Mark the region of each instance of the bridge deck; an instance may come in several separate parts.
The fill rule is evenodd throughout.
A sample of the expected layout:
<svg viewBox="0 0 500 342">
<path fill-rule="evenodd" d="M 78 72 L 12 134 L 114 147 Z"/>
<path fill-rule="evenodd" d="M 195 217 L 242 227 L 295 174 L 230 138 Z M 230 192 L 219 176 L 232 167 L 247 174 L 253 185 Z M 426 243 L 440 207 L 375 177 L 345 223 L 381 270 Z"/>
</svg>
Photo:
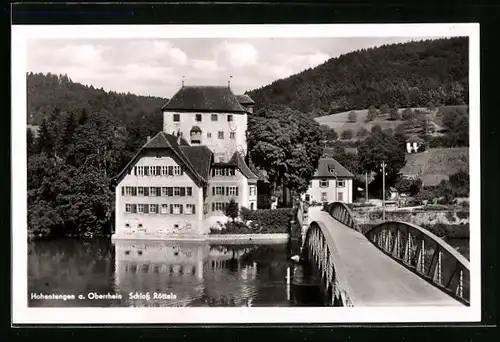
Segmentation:
<svg viewBox="0 0 500 342">
<path fill-rule="evenodd" d="M 381 251 L 360 233 L 344 225 L 333 218 L 328 213 L 321 211 L 321 207 L 310 207 L 309 212 L 309 222 L 316 221 L 321 221 L 325 224 L 335 243 L 335 247 L 340 255 L 344 271 L 344 278 L 348 283 L 354 295 L 356 306 L 462 306 L 462 304 L 395 261 Z"/>
</svg>

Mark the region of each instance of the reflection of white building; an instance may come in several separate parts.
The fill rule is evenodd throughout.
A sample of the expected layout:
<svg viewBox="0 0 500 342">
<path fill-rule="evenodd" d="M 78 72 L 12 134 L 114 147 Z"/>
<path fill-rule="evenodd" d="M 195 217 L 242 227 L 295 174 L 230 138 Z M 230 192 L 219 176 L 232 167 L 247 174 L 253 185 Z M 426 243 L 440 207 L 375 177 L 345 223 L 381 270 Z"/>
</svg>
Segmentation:
<svg viewBox="0 0 500 342">
<path fill-rule="evenodd" d="M 233 298 L 234 304 L 242 306 L 247 304 L 246 298 L 250 298 L 248 294 L 253 294 L 254 285 L 250 283 L 256 279 L 257 265 L 241 266 L 240 258 L 252 248 L 244 248 L 235 250 L 225 247 L 211 247 L 205 243 L 178 243 L 163 241 L 151 241 L 119 240 L 114 242 L 115 248 L 115 287 L 132 306 L 142 305 L 165 306 L 179 305 L 184 306 L 200 300 L 208 296 L 212 301 L 212 305 L 231 305 L 223 302 L 228 298 Z M 155 293 L 173 294 L 177 298 L 146 298 L 129 299 L 129 293 L 147 293 L 151 296 Z M 239 277 L 231 282 L 231 277 Z"/>
</svg>

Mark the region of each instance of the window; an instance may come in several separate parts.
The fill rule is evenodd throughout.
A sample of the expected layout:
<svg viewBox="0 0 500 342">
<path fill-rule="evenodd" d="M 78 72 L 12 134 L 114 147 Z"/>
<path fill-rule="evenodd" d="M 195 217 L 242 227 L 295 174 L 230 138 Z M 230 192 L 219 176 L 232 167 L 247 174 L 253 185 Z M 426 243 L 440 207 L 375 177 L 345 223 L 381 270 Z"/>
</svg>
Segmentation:
<svg viewBox="0 0 500 342">
<path fill-rule="evenodd" d="M 250 205 L 250 209 L 253 210 L 254 210 L 254 205 L 253 201 Z"/>
<path fill-rule="evenodd" d="M 213 210 L 211 211 L 223 211 L 225 207 L 225 203 L 219 202 L 215 202 L 217 203 L 212 203 Z"/>
<path fill-rule="evenodd" d="M 224 139 L 224 132 L 223 131 L 219 131 L 218 134 L 218 139 Z"/>
<path fill-rule="evenodd" d="M 144 204 L 137 204 L 137 212 L 140 213 L 144 213 Z"/>
<path fill-rule="evenodd" d="M 167 214 L 168 212 L 168 204 L 162 204 L 161 207 L 161 214 Z"/>
<path fill-rule="evenodd" d="M 235 132 L 230 132 L 230 137 L 229 135 L 230 139 L 235 139 Z"/>
<path fill-rule="evenodd" d="M 142 166 L 136 166 L 135 169 L 135 174 L 139 176 L 143 176 L 144 174 L 144 167 Z"/>
<path fill-rule="evenodd" d="M 251 196 L 255 196 L 256 194 L 256 186 L 250 186 L 249 189 L 249 195 Z"/>
<path fill-rule="evenodd" d="M 192 196 L 192 187 L 186 187 L 186 196 Z"/>
<path fill-rule="evenodd" d="M 144 196 L 149 196 L 149 187 L 143 187 L 144 191 Z"/>
<path fill-rule="evenodd" d="M 218 121 L 218 117 L 217 114 L 212 114 L 211 117 L 211 121 Z"/>
<path fill-rule="evenodd" d="M 132 208 L 131 204 L 125 204 L 125 211 L 126 213 L 130 213 L 132 212 Z"/>
<path fill-rule="evenodd" d="M 168 188 L 166 187 L 162 187 L 161 190 L 161 196 L 168 196 Z"/>
<path fill-rule="evenodd" d="M 337 187 L 345 187 L 345 180 L 337 180 Z"/>
<path fill-rule="evenodd" d="M 173 114 L 173 121 L 176 122 L 180 122 L 180 114 Z"/>
<path fill-rule="evenodd" d="M 167 195 L 169 196 L 173 196 L 173 187 L 167 187 Z"/>
<path fill-rule="evenodd" d="M 157 196 L 157 188 L 155 187 L 150 187 L 150 188 L 149 192 L 150 196 Z"/>
<path fill-rule="evenodd" d="M 230 122 L 234 121 L 233 120 L 233 115 L 231 114 L 230 113 L 227 117 L 227 121 Z"/>
<path fill-rule="evenodd" d="M 124 190 L 124 195 L 127 196 L 136 196 L 136 189 L 137 188 L 133 187 L 126 186 Z"/>
<path fill-rule="evenodd" d="M 305 196 L 305 201 L 308 202 L 310 201 L 310 196 L 311 195 L 307 194 Z"/>
<path fill-rule="evenodd" d="M 145 196 L 144 189 L 143 187 L 138 187 L 137 194 L 138 192 L 138 196 Z"/>
<path fill-rule="evenodd" d="M 173 169 L 173 175 L 178 176 L 182 174 L 182 171 L 180 166 L 174 166 Z"/>
<path fill-rule="evenodd" d="M 226 195 L 233 196 L 238 196 L 238 187 L 230 186 L 232 187 L 227 187 L 226 190 Z"/>
<path fill-rule="evenodd" d="M 161 166 L 160 172 L 161 176 L 165 176 L 168 175 L 168 170 L 167 166 Z"/>
<path fill-rule="evenodd" d="M 196 114 L 195 120 L 198 122 L 201 122 L 202 120 L 202 115 L 200 114 Z"/>
<path fill-rule="evenodd" d="M 210 132 L 207 132 L 207 138 L 211 138 L 212 136 Z"/>
<path fill-rule="evenodd" d="M 159 213 L 158 212 L 158 204 L 150 204 L 149 207 L 149 212 L 153 214 Z"/>
<path fill-rule="evenodd" d="M 182 204 L 174 204 L 173 207 L 173 214 L 182 214 Z"/>
<path fill-rule="evenodd" d="M 341 192 L 339 192 L 337 196 L 337 201 L 339 202 L 343 202 L 343 193 Z"/>
<path fill-rule="evenodd" d="M 189 214 L 195 214 L 195 205 L 193 204 L 186 204 L 186 212 L 184 213 Z"/>
<path fill-rule="evenodd" d="M 325 202 L 326 201 L 328 200 L 327 194 L 326 192 L 322 192 L 321 195 L 321 201 Z"/>
<path fill-rule="evenodd" d="M 327 180 L 320 180 L 320 187 L 324 188 L 329 186 L 329 181 Z"/>
<path fill-rule="evenodd" d="M 181 188 L 179 187 L 174 187 L 174 196 L 180 196 L 181 194 Z"/>
<path fill-rule="evenodd" d="M 212 194 L 213 196 L 218 195 L 224 195 L 224 192 L 225 188 L 221 186 L 215 186 L 213 187 L 212 188 Z"/>
</svg>

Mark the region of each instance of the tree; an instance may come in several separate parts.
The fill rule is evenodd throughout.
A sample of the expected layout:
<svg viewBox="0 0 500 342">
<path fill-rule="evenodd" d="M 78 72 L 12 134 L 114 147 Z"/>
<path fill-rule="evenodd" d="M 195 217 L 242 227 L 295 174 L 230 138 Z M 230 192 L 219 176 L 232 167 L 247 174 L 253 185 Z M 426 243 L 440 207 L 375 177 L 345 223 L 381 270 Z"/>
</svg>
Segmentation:
<svg viewBox="0 0 500 342">
<path fill-rule="evenodd" d="M 341 135 L 342 139 L 348 140 L 352 139 L 353 135 L 353 133 L 351 129 L 346 129 L 348 130 L 344 130 Z"/>
<path fill-rule="evenodd" d="M 383 104 L 380 108 L 380 114 L 385 114 L 389 113 L 390 108 L 389 107 L 387 104 Z"/>
<path fill-rule="evenodd" d="M 371 133 L 373 134 L 382 132 L 382 129 L 380 125 L 377 124 L 375 125 L 371 128 Z"/>
<path fill-rule="evenodd" d="M 446 135 L 450 142 L 451 146 L 469 146 L 469 121 L 467 109 L 458 107 L 446 111 L 443 115 L 443 124 L 447 129 Z"/>
<path fill-rule="evenodd" d="M 469 196 L 470 188 L 470 178 L 468 173 L 464 171 L 460 171 L 451 175 L 450 174 L 449 180 L 451 184 L 454 189 L 456 198 L 457 197 L 467 197 Z"/>
<path fill-rule="evenodd" d="M 404 143 L 395 137 L 382 132 L 373 133 L 373 134 L 361 142 L 358 151 L 358 156 L 360 172 L 375 172 L 379 178 L 381 176 L 380 167 L 381 164 L 384 160 L 386 164 L 387 181 L 387 185 L 392 184 L 397 178 L 399 171 L 405 164 L 405 150 Z"/>
<path fill-rule="evenodd" d="M 403 118 L 401 119 L 406 121 L 411 119 L 413 115 L 413 112 L 411 108 L 405 108 L 402 113 L 401 117 Z"/>
<path fill-rule="evenodd" d="M 323 137 L 318 123 L 304 114 L 285 107 L 268 109 L 263 109 L 249 117 L 248 128 L 248 150 L 255 166 L 266 171 L 271 186 L 271 196 L 283 192 L 287 188 L 292 189 L 298 195 L 306 192 L 310 181 L 318 166 L 319 160 L 323 152 L 323 146 L 321 141 Z"/>
<path fill-rule="evenodd" d="M 38 136 L 36 140 L 36 149 L 41 152 L 44 152 L 48 154 L 52 154 L 54 152 L 55 146 L 55 138 L 50 130 L 47 120 L 43 120 L 42 124 L 39 129 Z"/>
<path fill-rule="evenodd" d="M 338 136 L 335 130 L 329 126 L 324 124 L 323 123 L 320 127 L 321 130 L 323 135 L 323 140 L 329 141 L 333 141 L 338 139 Z"/>
<path fill-rule="evenodd" d="M 398 124 L 395 128 L 395 134 L 400 133 L 400 134 L 404 134 L 405 132 L 405 128 L 404 124 Z"/>
<path fill-rule="evenodd" d="M 364 127 L 363 127 L 359 130 L 358 131 L 356 135 L 358 137 L 364 137 L 369 135 L 371 133 Z"/>
<path fill-rule="evenodd" d="M 354 110 L 352 111 L 348 114 L 348 118 L 349 122 L 356 122 L 357 120 L 357 114 Z"/>
<path fill-rule="evenodd" d="M 28 156 L 32 155 L 36 153 L 36 147 L 35 142 L 36 144 L 36 139 L 31 128 L 27 128 L 27 154 Z"/>
<path fill-rule="evenodd" d="M 225 210 L 225 215 L 232 219 L 233 223 L 239 214 L 239 210 L 238 205 L 235 201 L 234 199 L 231 199 L 227 206 Z"/>
<path fill-rule="evenodd" d="M 377 112 L 375 106 L 371 105 L 368 109 L 366 121 L 372 121 L 376 118 Z"/>
<path fill-rule="evenodd" d="M 390 109 L 389 118 L 389 120 L 399 120 L 400 118 L 399 112 L 397 107 L 394 107 Z"/>
</svg>

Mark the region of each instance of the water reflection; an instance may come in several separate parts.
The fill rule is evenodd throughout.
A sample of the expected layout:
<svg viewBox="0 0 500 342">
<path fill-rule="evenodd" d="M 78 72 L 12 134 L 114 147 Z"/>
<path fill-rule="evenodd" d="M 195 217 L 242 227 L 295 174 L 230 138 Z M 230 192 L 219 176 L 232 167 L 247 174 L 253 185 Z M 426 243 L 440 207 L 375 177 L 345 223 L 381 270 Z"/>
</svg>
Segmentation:
<svg viewBox="0 0 500 342">
<path fill-rule="evenodd" d="M 28 271 L 29 275 L 28 290 L 29 306 L 92 306 L 96 307 L 179 306 L 276 306 L 315 305 L 317 298 L 312 299 L 307 294 L 294 297 L 294 289 L 286 285 L 287 268 L 291 266 L 287 244 L 259 245 L 211 245 L 204 243 L 180 243 L 161 241 L 116 241 L 96 240 L 85 242 L 73 240 L 29 242 Z M 30 298 L 32 294 L 66 294 L 83 295 L 82 300 L 48 300 L 36 298 Z"/>
</svg>

